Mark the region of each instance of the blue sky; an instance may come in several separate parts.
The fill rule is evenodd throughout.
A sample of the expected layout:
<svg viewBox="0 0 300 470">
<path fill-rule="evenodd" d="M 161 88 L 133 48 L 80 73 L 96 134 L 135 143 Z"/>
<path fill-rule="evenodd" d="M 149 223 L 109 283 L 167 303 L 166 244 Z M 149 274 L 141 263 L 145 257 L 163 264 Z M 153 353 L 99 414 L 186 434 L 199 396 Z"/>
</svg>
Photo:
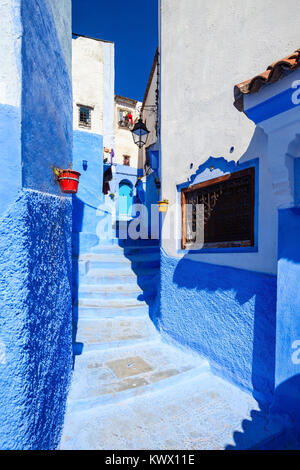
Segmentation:
<svg viewBox="0 0 300 470">
<path fill-rule="evenodd" d="M 142 101 L 147 83 L 158 42 L 157 0 L 72 0 L 73 14 L 73 33 L 81 34 L 115 42 L 115 63 L 116 67 L 115 88 L 115 93 Z"/>
</svg>

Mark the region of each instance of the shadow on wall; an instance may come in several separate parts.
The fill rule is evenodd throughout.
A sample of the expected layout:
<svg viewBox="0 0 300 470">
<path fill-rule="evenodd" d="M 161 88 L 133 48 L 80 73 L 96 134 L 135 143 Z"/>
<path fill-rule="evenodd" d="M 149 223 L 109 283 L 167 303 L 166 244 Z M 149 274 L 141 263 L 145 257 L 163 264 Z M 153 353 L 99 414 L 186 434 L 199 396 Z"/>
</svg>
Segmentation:
<svg viewBox="0 0 300 470">
<path fill-rule="evenodd" d="M 170 300 L 169 306 L 175 303 L 170 299 L 180 297 L 181 310 L 179 318 L 173 315 L 167 326 L 168 332 L 177 332 L 178 340 L 209 358 L 213 367 L 217 373 L 245 388 L 253 391 L 257 399 L 270 402 L 273 394 L 275 378 L 276 300 L 276 277 L 248 271 L 227 267 L 212 265 L 189 259 L 193 255 L 191 251 L 174 266 L 173 279 L 171 291 L 167 294 Z M 166 266 L 166 260 L 162 264 Z"/>
<path fill-rule="evenodd" d="M 82 230 L 82 224 L 84 212 L 84 203 L 78 198 L 76 194 L 72 194 L 72 211 L 73 215 L 72 232 L 72 332 L 73 354 L 73 370 L 75 365 L 75 359 L 76 355 L 81 355 L 83 350 L 83 343 L 77 343 L 76 340 L 78 325 L 79 309 L 77 303 L 78 298 L 79 280 L 79 260 L 78 256 L 80 252 L 80 239 L 79 237 Z"/>
<path fill-rule="evenodd" d="M 266 422 L 266 416 L 263 410 L 251 412 L 251 420 L 244 420 L 242 423 L 242 432 L 235 432 L 233 436 L 235 442 L 234 446 L 230 445 L 226 447 L 226 450 L 242 450 L 246 449 L 261 450 L 300 450 L 300 431 L 299 427 L 300 417 L 300 375 L 296 375 L 281 384 L 276 388 L 274 396 L 274 401 Z M 292 417 L 295 423 L 298 424 L 298 429 L 294 426 L 289 417 Z M 274 435 L 271 439 L 266 438 L 266 433 Z M 283 425 L 285 424 L 283 431 Z"/>
</svg>

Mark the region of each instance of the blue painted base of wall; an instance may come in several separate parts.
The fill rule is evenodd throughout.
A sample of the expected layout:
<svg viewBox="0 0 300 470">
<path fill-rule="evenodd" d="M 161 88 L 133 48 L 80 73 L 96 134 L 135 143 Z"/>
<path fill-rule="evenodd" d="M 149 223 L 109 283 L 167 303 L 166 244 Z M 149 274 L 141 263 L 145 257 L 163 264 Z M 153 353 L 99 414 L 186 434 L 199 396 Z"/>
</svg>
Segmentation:
<svg viewBox="0 0 300 470">
<path fill-rule="evenodd" d="M 169 258 L 162 250 L 161 256 L 160 307 L 157 322 L 162 331 L 181 344 L 195 350 L 200 354 L 208 358 L 215 372 L 246 390 L 254 392 L 257 399 L 263 402 L 270 402 L 274 389 L 275 359 L 276 277 L 248 271 L 202 263 L 184 258 L 180 259 Z"/>
<path fill-rule="evenodd" d="M 71 199 L 53 196 L 38 192 L 28 190 L 20 192 L 18 199 L 10 207 L 0 224 L 0 248 L 1 252 L 0 271 L 0 440 L 0 449 L 55 449 L 59 443 L 72 367 L 71 239 Z"/>
<path fill-rule="evenodd" d="M 300 248 L 299 243 L 300 221 L 300 207 L 279 210 L 279 239 L 278 284 L 276 352 L 276 374 L 275 379 L 276 389 L 274 409 L 281 409 L 282 412 L 290 416 L 296 426 L 300 429 L 300 291 L 299 287 L 300 271 Z"/>
</svg>

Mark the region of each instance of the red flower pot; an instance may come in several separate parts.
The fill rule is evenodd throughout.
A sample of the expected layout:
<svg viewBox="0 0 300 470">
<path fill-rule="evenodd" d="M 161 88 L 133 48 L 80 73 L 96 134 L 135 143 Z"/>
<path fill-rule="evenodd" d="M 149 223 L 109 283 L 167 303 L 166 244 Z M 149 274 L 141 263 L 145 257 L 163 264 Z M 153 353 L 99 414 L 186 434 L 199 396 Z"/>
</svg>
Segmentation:
<svg viewBox="0 0 300 470">
<path fill-rule="evenodd" d="M 61 190 L 65 193 L 77 193 L 79 181 L 80 173 L 69 169 L 70 170 L 62 170 L 60 173 L 58 178 Z"/>
</svg>

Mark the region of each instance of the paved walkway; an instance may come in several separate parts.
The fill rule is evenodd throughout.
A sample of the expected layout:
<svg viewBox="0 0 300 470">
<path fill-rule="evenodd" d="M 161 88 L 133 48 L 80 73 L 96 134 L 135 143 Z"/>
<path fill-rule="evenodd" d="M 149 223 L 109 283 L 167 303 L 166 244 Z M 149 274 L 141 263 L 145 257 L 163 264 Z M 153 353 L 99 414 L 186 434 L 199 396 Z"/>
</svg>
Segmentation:
<svg viewBox="0 0 300 470">
<path fill-rule="evenodd" d="M 230 384 L 213 375 L 206 360 L 164 342 L 149 318 L 149 310 L 155 299 L 155 280 L 159 267 L 159 248 L 155 246 L 120 248 L 116 243 L 95 250 L 79 259 L 79 290 L 78 301 L 74 308 L 76 320 L 75 325 L 74 349 L 77 353 L 61 445 L 61 449 L 136 449 L 206 449 L 249 448 L 278 434 L 282 429 L 277 422 L 268 422 L 253 398 Z"/>
</svg>

